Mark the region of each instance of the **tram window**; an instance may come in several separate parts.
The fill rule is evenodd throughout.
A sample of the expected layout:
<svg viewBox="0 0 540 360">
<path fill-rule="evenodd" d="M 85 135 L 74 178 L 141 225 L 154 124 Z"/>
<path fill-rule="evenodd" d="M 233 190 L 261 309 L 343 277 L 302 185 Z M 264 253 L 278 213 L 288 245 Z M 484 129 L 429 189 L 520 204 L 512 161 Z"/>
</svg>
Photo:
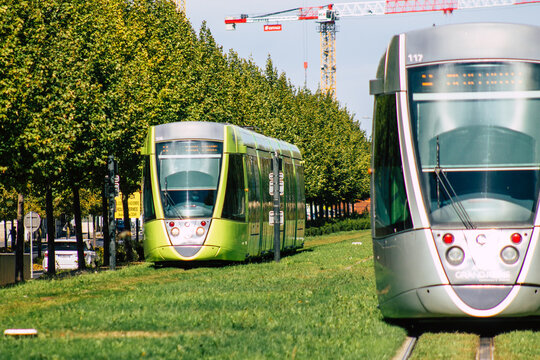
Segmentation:
<svg viewBox="0 0 540 360">
<path fill-rule="evenodd" d="M 144 219 L 145 221 L 155 219 L 155 215 L 154 204 L 152 195 L 151 178 L 150 157 L 146 155 L 144 160 L 143 177 L 143 207 Z"/>
<path fill-rule="evenodd" d="M 396 102 L 395 95 L 380 95 L 376 97 L 375 104 L 374 150 L 374 170 L 373 174 L 374 198 L 374 224 L 375 236 L 380 237 L 412 228 L 412 222 L 404 184 L 398 134 Z"/>
<path fill-rule="evenodd" d="M 244 172 L 243 159 L 242 155 L 232 154 L 229 157 L 229 166 L 227 180 L 226 192 L 222 216 L 224 218 L 240 221 L 245 221 L 245 195 Z"/>
<path fill-rule="evenodd" d="M 411 122 L 418 163 L 421 170 L 422 189 L 432 226 L 465 226 L 469 221 L 475 226 L 517 226 L 532 224 L 535 217 L 540 185 L 540 124 L 538 115 L 540 111 L 540 65 L 523 62 L 483 62 L 479 63 L 449 63 L 412 68 L 408 70 Z M 445 191 L 444 186 L 451 190 Z"/>
<path fill-rule="evenodd" d="M 257 157 L 252 155 L 248 157 L 247 165 L 248 179 L 249 190 L 248 194 L 249 212 L 249 218 L 251 223 L 260 222 L 260 204 L 261 200 L 260 191 L 260 180 Z"/>
<path fill-rule="evenodd" d="M 157 143 L 156 146 L 158 178 L 161 192 L 161 198 L 165 218 L 199 218 L 212 216 L 220 176 L 222 143 L 210 141 L 187 140 L 185 141 L 177 141 Z"/>
</svg>

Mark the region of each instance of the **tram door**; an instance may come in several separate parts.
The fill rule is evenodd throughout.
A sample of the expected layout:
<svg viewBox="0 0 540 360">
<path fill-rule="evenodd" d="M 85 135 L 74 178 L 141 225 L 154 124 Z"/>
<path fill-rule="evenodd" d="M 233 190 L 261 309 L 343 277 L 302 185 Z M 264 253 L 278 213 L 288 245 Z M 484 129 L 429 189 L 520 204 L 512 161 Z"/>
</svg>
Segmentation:
<svg viewBox="0 0 540 360">
<path fill-rule="evenodd" d="M 285 193 L 283 198 L 284 202 L 283 206 L 285 213 L 284 243 L 283 248 L 294 248 L 294 241 L 296 226 L 296 189 L 294 175 L 294 169 L 291 158 L 284 158 L 283 165 Z"/>
<path fill-rule="evenodd" d="M 261 151 L 259 154 L 261 177 L 262 210 L 263 221 L 262 224 L 262 229 L 261 252 L 267 252 L 273 249 L 273 227 L 270 226 L 269 221 L 269 213 L 273 208 L 273 199 L 269 192 L 269 175 L 272 171 L 272 161 L 271 154 L 266 152 Z"/>
<path fill-rule="evenodd" d="M 255 256 L 259 255 L 261 250 L 260 248 L 262 232 L 261 231 L 262 212 L 261 203 L 261 185 L 259 167 L 257 157 L 253 155 L 248 155 L 247 160 L 248 193 L 248 209 L 249 213 L 248 217 L 249 225 L 249 233 L 248 252 L 250 256 Z"/>
<path fill-rule="evenodd" d="M 304 233 L 306 217 L 305 190 L 304 177 L 304 173 L 303 168 L 296 160 L 295 172 L 296 188 L 297 186 L 296 196 L 297 212 L 296 239 L 295 246 L 297 247 L 302 246 L 304 239 Z"/>
</svg>

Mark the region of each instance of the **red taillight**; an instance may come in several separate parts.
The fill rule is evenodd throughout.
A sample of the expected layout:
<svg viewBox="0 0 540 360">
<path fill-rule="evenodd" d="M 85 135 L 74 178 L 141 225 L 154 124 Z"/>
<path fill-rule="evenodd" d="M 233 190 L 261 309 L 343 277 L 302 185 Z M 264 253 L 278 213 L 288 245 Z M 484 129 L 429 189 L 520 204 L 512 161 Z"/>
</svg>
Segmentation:
<svg viewBox="0 0 540 360">
<path fill-rule="evenodd" d="M 174 227 L 175 223 L 174 222 L 170 222 L 169 225 L 170 227 Z"/>
<path fill-rule="evenodd" d="M 521 234 L 517 233 L 515 233 L 511 235 L 511 239 L 512 243 L 517 244 L 518 244 L 522 241 L 522 237 Z"/>
<path fill-rule="evenodd" d="M 446 244 L 452 244 L 454 241 L 454 236 L 451 234 L 448 233 L 443 236 L 443 242 Z"/>
<path fill-rule="evenodd" d="M 205 226 L 206 225 L 206 221 L 201 221 L 201 226 Z"/>
</svg>

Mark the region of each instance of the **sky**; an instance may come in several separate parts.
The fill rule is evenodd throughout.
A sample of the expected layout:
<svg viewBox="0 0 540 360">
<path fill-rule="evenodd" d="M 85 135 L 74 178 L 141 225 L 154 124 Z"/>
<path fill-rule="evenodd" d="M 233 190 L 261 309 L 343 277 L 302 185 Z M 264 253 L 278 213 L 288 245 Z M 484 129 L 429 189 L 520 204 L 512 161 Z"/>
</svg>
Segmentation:
<svg viewBox="0 0 540 360">
<path fill-rule="evenodd" d="M 540 25 L 540 4 L 530 4 L 454 11 L 451 15 L 445 15 L 441 12 L 435 12 L 358 17 L 344 17 L 337 21 L 338 31 L 336 38 L 337 87 L 336 94 L 341 106 L 347 108 L 369 137 L 372 124 L 373 98 L 369 94 L 369 80 L 373 79 L 380 59 L 393 35 L 426 27 L 475 22 L 503 22 Z M 241 14 L 258 14 L 300 7 L 326 5 L 329 1 L 303 0 L 186 0 L 187 15 L 196 32 L 205 20 L 217 43 L 227 52 L 232 48 L 241 58 L 251 59 L 263 69 L 269 54 L 277 71 L 284 72 L 294 86 L 301 87 L 305 85 L 314 92 L 318 89 L 320 78 L 320 42 L 316 21 L 296 21 L 282 22 L 283 30 L 279 32 L 263 32 L 263 24 L 238 24 L 235 31 L 225 31 L 224 19 L 227 15 L 237 17 Z M 304 69 L 304 61 L 308 62 L 307 77 Z"/>
</svg>

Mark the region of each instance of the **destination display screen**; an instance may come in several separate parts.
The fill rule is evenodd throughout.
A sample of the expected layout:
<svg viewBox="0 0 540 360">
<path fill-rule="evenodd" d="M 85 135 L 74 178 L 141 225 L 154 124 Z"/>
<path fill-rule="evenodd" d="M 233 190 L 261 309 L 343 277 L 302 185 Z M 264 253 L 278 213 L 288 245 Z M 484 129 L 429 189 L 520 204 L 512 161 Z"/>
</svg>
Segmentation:
<svg viewBox="0 0 540 360">
<path fill-rule="evenodd" d="M 416 92 L 465 92 L 520 91 L 538 90 L 540 83 L 540 73 L 528 63 L 513 62 L 509 63 L 497 62 L 499 63 L 476 63 L 472 64 L 454 63 L 428 66 L 409 69 L 409 86 Z"/>
<path fill-rule="evenodd" d="M 220 142 L 210 141 L 190 140 L 185 141 L 176 141 L 160 143 L 156 144 L 156 150 L 158 155 L 215 155 L 213 154 L 222 155 L 223 144 Z"/>
</svg>

